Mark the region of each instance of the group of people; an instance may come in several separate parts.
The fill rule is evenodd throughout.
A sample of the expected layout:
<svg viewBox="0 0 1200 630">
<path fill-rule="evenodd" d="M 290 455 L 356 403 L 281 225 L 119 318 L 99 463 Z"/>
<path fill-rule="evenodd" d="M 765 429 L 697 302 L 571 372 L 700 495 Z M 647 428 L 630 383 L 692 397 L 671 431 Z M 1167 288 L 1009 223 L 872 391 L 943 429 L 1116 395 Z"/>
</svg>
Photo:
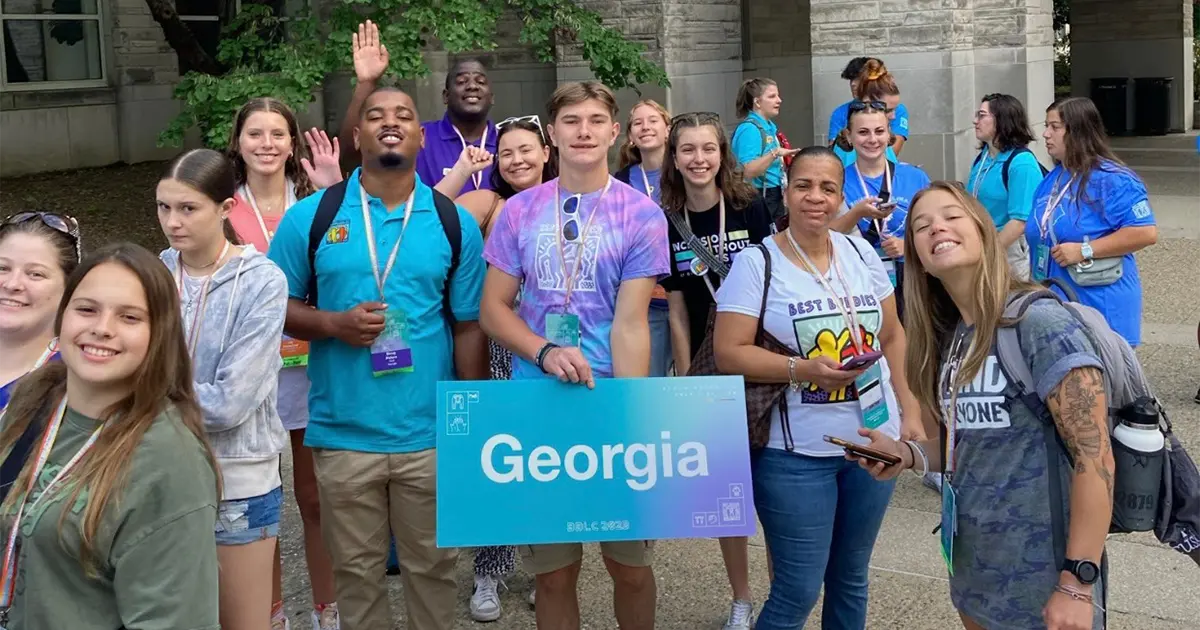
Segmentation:
<svg viewBox="0 0 1200 630">
<path fill-rule="evenodd" d="M 157 215 L 169 247 L 158 256 L 124 242 L 84 252 L 75 218 L 30 210 L 0 224 L 0 443 L 4 553 L 0 585 L 0 628 L 147 628 L 287 629 L 280 588 L 281 452 L 290 446 L 312 596 L 313 630 L 391 628 L 385 574 L 392 539 L 411 628 L 448 630 L 456 623 L 458 550 L 436 546 L 436 381 L 552 378 L 589 387 L 603 377 L 684 377 L 709 365 L 752 382 L 788 385 L 782 405 L 747 425 L 756 507 L 769 550 L 771 586 L 756 621 L 746 538 L 719 541 L 733 595 L 726 630 L 802 628 L 824 588 L 823 628 L 866 627 L 868 562 L 899 472 L 912 467 L 956 506 L 948 553 L 951 597 L 967 628 L 1102 628 L 1104 585 L 1079 566 L 1101 563 L 1111 508 L 1113 466 L 1097 349 L 1061 305 L 1040 300 L 1017 326 L 1040 394 L 1075 462 L 1071 474 L 1052 478 L 1041 418 L 998 372 L 994 343 L 1006 299 L 1053 277 L 1100 311 L 1132 345 L 1140 340 L 1140 285 L 1132 253 L 1157 239 L 1145 187 L 1109 150 L 1099 114 L 1089 99 L 1069 98 L 1047 108 L 1044 141 L 1055 166 L 1047 175 L 1027 146 L 1035 140 L 1023 105 L 1010 95 L 987 95 L 974 116 L 980 150 L 966 185 L 937 181 L 899 158 L 909 124 L 895 80 L 877 58 L 853 59 L 845 72 L 854 96 L 831 121 L 832 145 L 790 149 L 774 124 L 783 99 L 770 79 L 749 79 L 736 98 L 741 121 L 731 136 L 716 113 L 671 114 L 655 101 L 640 101 L 622 124 L 612 91 L 595 81 L 560 85 L 540 115 L 491 122 L 492 90 L 482 63 L 460 60 L 446 77 L 444 119 L 422 124 L 414 100 L 399 89 L 378 85 L 389 61 L 375 25 L 366 22 L 353 39 L 357 85 L 339 139 L 300 130 L 292 111 L 271 97 L 251 100 L 238 113 L 227 152 L 193 149 L 173 160 L 156 187 Z M 584 549 L 571 543 L 475 549 L 470 616 L 482 622 L 501 618 L 499 586 L 521 557 L 536 584 L 528 599 L 543 630 L 580 628 L 577 586 Z M 654 541 L 615 541 L 599 545 L 612 584 L 616 625 L 629 630 L 655 627 Z M 887 468 L 850 458 L 824 435 L 870 444 L 901 459 Z M 1004 410 L 986 426 L 964 422 L 961 409 L 976 404 Z M 1048 535 L 1053 512 L 1070 518 L 1065 548 Z M 620 143 L 620 170 L 610 176 L 608 153 Z M 877 354 L 878 360 L 847 369 L 848 360 Z"/>
</svg>

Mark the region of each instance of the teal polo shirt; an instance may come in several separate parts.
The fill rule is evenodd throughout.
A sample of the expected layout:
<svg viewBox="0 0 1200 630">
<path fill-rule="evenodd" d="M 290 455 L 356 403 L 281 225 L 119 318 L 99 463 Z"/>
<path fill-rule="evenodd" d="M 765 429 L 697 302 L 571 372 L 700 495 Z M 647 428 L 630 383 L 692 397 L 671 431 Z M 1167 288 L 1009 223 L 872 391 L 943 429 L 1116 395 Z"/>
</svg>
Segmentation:
<svg viewBox="0 0 1200 630">
<path fill-rule="evenodd" d="M 742 166 L 761 157 L 778 146 L 778 130 L 776 124 L 751 111 L 735 130 L 731 143 L 733 152 L 739 165 Z M 755 189 L 781 187 L 783 177 L 783 161 L 777 158 L 762 176 L 755 178 L 749 182 Z M 764 141 L 764 131 L 766 136 Z"/>
<path fill-rule="evenodd" d="M 385 283 L 383 301 L 391 308 L 405 311 L 415 371 L 373 377 L 369 348 L 353 347 L 333 338 L 312 342 L 307 372 L 311 383 L 305 444 L 310 447 L 375 453 L 407 453 L 435 447 L 436 382 L 454 379 L 451 329 L 443 314 L 443 289 L 452 254 L 435 208 L 432 190 L 418 178 L 412 213 L 392 270 Z M 360 168 L 348 180 L 344 199 L 314 258 L 320 310 L 342 312 L 366 301 L 380 301 L 366 244 L 359 184 Z M 293 204 L 281 221 L 267 255 L 285 272 L 290 298 L 304 299 L 312 272 L 307 259 L 308 235 L 324 190 Z M 460 263 L 449 288 L 451 310 L 458 321 L 477 321 L 486 265 L 482 256 L 482 236 L 472 215 L 458 207 L 462 233 Z M 381 273 L 402 229 L 405 211 L 403 205 L 388 213 L 379 198 L 367 197 Z"/>
<path fill-rule="evenodd" d="M 1024 152 L 1014 157 L 1009 169 L 1008 186 L 1004 185 L 1003 166 L 1014 150 L 1002 151 L 993 158 L 985 148 L 982 156 L 976 159 L 972 166 L 967 183 L 967 190 L 975 196 L 989 212 L 997 228 L 1001 229 L 1011 220 L 1028 221 L 1033 209 L 1034 195 L 1044 176 L 1036 157 L 1031 152 Z"/>
</svg>

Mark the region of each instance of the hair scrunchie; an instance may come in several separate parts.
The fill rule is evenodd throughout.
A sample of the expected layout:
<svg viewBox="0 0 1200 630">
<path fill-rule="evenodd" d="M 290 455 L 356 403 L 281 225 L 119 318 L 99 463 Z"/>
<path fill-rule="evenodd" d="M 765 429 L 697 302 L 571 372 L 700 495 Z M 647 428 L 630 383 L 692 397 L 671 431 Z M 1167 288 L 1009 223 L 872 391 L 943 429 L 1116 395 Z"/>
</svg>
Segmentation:
<svg viewBox="0 0 1200 630">
<path fill-rule="evenodd" d="M 881 78 L 886 74 L 886 70 L 879 70 L 868 73 L 866 79 L 869 81 L 873 81 L 877 80 Z"/>
</svg>

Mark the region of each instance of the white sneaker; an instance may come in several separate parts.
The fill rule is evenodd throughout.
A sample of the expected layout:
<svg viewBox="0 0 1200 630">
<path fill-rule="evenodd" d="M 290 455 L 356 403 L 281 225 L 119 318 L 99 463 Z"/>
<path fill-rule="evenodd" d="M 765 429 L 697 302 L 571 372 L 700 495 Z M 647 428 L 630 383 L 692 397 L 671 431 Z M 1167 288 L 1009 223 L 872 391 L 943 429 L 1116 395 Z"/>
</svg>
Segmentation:
<svg viewBox="0 0 1200 630">
<path fill-rule="evenodd" d="M 340 615 L 336 603 L 332 603 L 327 605 L 319 612 L 315 610 L 311 613 L 312 624 L 313 630 L 340 630 Z"/>
<path fill-rule="evenodd" d="M 942 491 L 942 484 L 943 476 L 941 473 L 929 471 L 922 476 L 922 483 L 927 487 L 939 493 Z"/>
<path fill-rule="evenodd" d="M 285 616 L 277 618 L 273 618 L 271 622 L 271 630 L 290 630 L 290 623 L 289 619 Z"/>
<path fill-rule="evenodd" d="M 753 617 L 753 603 L 741 600 L 733 600 L 727 622 L 723 627 L 723 630 L 750 630 Z"/>
<path fill-rule="evenodd" d="M 530 590 L 528 598 L 528 604 L 531 608 L 535 608 L 536 604 L 536 587 Z"/>
<path fill-rule="evenodd" d="M 501 608 L 497 589 L 501 583 L 495 576 L 487 575 L 476 575 L 473 595 L 470 600 L 470 613 L 473 620 L 481 622 L 489 622 L 498 620 L 501 615 Z"/>
</svg>

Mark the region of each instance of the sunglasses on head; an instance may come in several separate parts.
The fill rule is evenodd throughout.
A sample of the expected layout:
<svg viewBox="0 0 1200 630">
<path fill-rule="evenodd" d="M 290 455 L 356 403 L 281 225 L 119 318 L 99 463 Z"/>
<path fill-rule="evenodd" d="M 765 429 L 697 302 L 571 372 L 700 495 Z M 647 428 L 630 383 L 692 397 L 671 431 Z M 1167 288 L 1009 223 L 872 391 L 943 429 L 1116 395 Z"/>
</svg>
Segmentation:
<svg viewBox="0 0 1200 630">
<path fill-rule="evenodd" d="M 527 115 L 529 116 L 514 117 L 510 117 L 499 122 L 496 125 L 497 130 L 503 129 L 505 127 L 517 123 L 531 123 L 537 127 L 540 135 L 544 136 L 544 132 L 538 115 Z"/>
<path fill-rule="evenodd" d="M 19 224 L 34 220 L 38 220 L 47 227 L 62 233 L 69 237 L 75 246 L 77 261 L 81 259 L 81 252 L 78 222 L 73 217 L 47 212 L 28 211 L 15 214 L 10 216 L 0 223 L 0 227 Z"/>
<path fill-rule="evenodd" d="M 850 103 L 848 110 L 851 112 L 861 112 L 869 109 L 889 113 L 892 111 L 885 102 L 875 100 L 877 101 L 857 101 Z"/>
<path fill-rule="evenodd" d="M 712 112 L 690 112 L 677 115 L 671 118 L 670 124 L 672 127 L 681 123 L 689 123 L 693 125 L 699 125 L 711 123 L 720 123 L 720 119 L 719 114 Z"/>
</svg>

